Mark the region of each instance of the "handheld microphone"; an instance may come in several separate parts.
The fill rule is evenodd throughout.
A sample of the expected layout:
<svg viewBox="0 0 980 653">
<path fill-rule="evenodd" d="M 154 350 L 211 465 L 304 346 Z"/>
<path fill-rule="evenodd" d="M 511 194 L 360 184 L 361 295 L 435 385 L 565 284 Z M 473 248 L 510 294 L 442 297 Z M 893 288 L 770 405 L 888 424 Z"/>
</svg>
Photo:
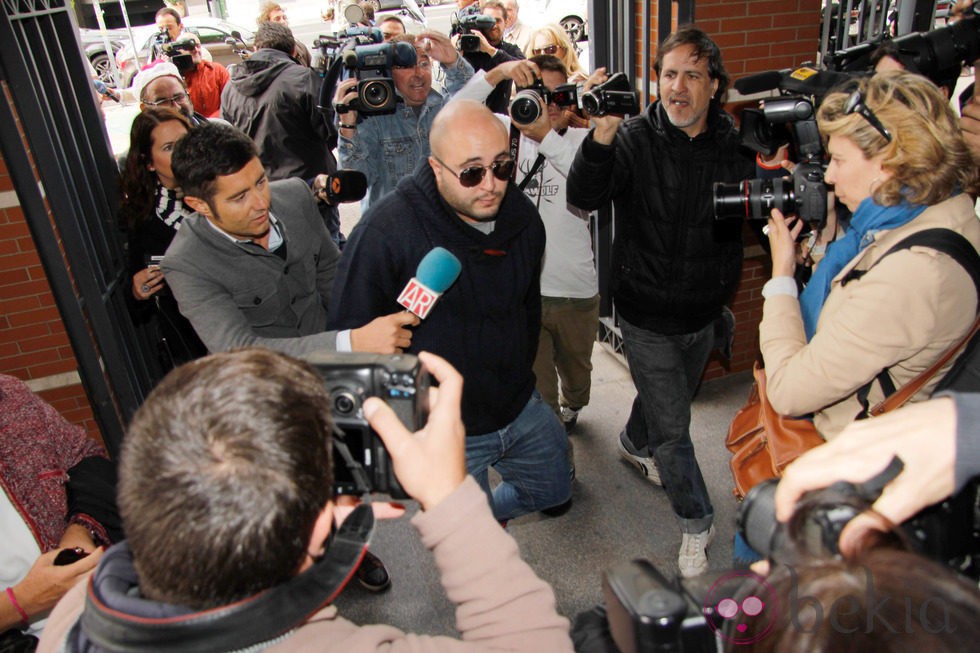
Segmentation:
<svg viewBox="0 0 980 653">
<path fill-rule="evenodd" d="M 421 319 L 425 319 L 440 296 L 453 284 L 460 274 L 461 266 L 459 259 L 443 247 L 435 247 L 426 254 L 419 264 L 415 275 L 407 284 L 397 299 L 398 303 Z"/>
<path fill-rule="evenodd" d="M 102 81 L 94 78 L 93 83 L 97 92 L 104 98 L 108 98 L 119 104 L 120 100 L 119 95 Z"/>
<path fill-rule="evenodd" d="M 367 179 L 365 174 L 359 171 L 342 169 L 328 175 L 323 192 L 327 203 L 332 206 L 342 203 L 359 201 L 365 196 L 367 188 Z"/>
</svg>

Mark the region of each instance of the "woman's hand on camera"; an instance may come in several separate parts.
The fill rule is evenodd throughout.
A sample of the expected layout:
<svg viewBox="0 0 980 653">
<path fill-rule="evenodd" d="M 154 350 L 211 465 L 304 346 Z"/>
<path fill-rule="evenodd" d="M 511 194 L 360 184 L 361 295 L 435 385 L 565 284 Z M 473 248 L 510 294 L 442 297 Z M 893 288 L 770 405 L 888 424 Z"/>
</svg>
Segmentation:
<svg viewBox="0 0 980 653">
<path fill-rule="evenodd" d="M 772 261 L 772 274 L 773 278 L 784 276 L 794 276 L 797 258 L 796 241 L 803 227 L 803 220 L 798 220 L 795 216 L 785 217 L 779 210 L 774 208 L 771 212 L 771 216 L 767 225 L 767 232 L 770 244 Z"/>
<path fill-rule="evenodd" d="M 364 415 L 374 430 L 379 434 L 392 460 L 395 473 L 404 490 L 419 502 L 423 510 L 431 509 L 456 490 L 466 477 L 465 450 L 465 429 L 462 423 L 460 410 L 463 382 L 463 378 L 448 361 L 428 352 L 421 352 L 418 358 L 439 383 L 439 387 L 430 389 L 430 413 L 424 428 L 414 433 L 409 432 L 389 406 L 375 396 L 364 401 Z"/>
<path fill-rule="evenodd" d="M 132 284 L 132 292 L 135 298 L 142 301 L 146 300 L 150 298 L 163 287 L 164 281 L 164 277 L 162 272 L 158 266 L 149 266 L 134 274 Z"/>
</svg>

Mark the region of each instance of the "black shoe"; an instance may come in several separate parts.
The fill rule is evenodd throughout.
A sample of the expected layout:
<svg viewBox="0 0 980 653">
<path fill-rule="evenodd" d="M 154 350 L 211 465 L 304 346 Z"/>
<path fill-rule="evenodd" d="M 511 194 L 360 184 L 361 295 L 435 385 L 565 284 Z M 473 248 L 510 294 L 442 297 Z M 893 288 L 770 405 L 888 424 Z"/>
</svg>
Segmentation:
<svg viewBox="0 0 980 653">
<path fill-rule="evenodd" d="M 371 592 L 380 593 L 390 588 L 391 582 L 388 572 L 383 562 L 376 556 L 369 551 L 366 551 L 364 557 L 356 571 L 357 578 L 362 587 Z"/>
<path fill-rule="evenodd" d="M 571 496 L 566 502 L 541 510 L 540 512 L 549 517 L 558 517 L 563 515 L 568 512 L 571 507 L 573 502 Z"/>
</svg>

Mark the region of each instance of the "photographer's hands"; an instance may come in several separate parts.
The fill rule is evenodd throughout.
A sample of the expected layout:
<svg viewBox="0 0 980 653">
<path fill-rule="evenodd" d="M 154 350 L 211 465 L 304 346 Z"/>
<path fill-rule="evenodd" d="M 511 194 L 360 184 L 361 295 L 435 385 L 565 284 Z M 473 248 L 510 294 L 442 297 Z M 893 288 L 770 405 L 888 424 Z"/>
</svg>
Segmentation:
<svg viewBox="0 0 980 653">
<path fill-rule="evenodd" d="M 420 44 L 422 52 L 441 64 L 449 66 L 455 64 L 460 56 L 453 43 L 448 36 L 436 31 L 426 30 L 416 34 L 416 43 Z"/>
<path fill-rule="evenodd" d="M 396 476 L 407 493 L 419 502 L 424 511 L 435 506 L 456 490 L 466 477 L 465 453 L 465 429 L 461 421 L 460 406 L 463 383 L 462 376 L 443 358 L 423 351 L 418 358 L 439 383 L 439 387 L 430 389 L 430 414 L 425 426 L 414 434 L 409 432 L 389 406 L 380 399 L 373 397 L 364 401 L 364 415 L 371 426 L 381 437 L 392 460 Z"/>
<path fill-rule="evenodd" d="M 833 440 L 806 453 L 787 467 L 776 491 L 775 504 L 777 520 L 786 521 L 791 516 L 799 499 L 805 492 L 828 486 L 838 480 L 863 482 L 886 467 L 895 455 L 905 463 L 904 471 L 888 484 L 872 508 L 894 524 L 902 523 L 922 509 L 949 496 L 954 488 L 957 418 L 953 399 L 941 398 L 906 406 L 900 410 L 869 419 L 853 422 Z M 840 549 L 847 554 L 867 530 L 881 527 L 881 520 L 863 513 L 847 524 L 840 536 Z"/>
<path fill-rule="evenodd" d="M 767 225 L 767 231 L 770 244 L 772 261 L 772 277 L 793 276 L 797 261 L 797 255 L 796 240 L 802 230 L 804 225 L 803 221 L 798 219 L 794 216 L 786 217 L 777 209 L 772 209 Z"/>
<path fill-rule="evenodd" d="M 597 143 L 608 145 L 612 144 L 619 127 L 623 120 L 623 116 L 609 114 L 604 116 L 592 116 L 591 119 L 595 126 L 592 136 L 593 140 Z M 584 84 L 583 91 L 589 91 L 595 86 L 604 82 L 608 79 L 607 70 L 604 66 L 596 69 Z"/>
<path fill-rule="evenodd" d="M 350 107 L 352 102 L 354 102 L 358 96 L 357 89 L 358 80 L 355 78 L 349 78 L 339 83 L 335 92 L 334 101 L 335 108 L 340 105 Z M 340 126 L 341 134 L 349 139 L 355 134 L 358 115 L 355 110 L 349 108 L 345 113 L 337 113 Z"/>
</svg>

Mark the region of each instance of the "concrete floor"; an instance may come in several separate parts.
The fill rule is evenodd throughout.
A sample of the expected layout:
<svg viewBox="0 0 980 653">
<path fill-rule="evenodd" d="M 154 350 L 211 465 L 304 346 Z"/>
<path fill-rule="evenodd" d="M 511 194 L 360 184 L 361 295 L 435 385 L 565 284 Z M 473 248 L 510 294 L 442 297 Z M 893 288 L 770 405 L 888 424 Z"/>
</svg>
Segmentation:
<svg viewBox="0 0 980 653">
<path fill-rule="evenodd" d="M 592 403 L 583 411 L 572 434 L 577 472 L 571 510 L 557 519 L 535 514 L 511 521 L 507 529 L 519 543 L 524 558 L 537 573 L 554 587 L 560 613 L 570 618 L 601 601 L 601 574 L 605 568 L 638 557 L 646 557 L 670 578 L 677 573 L 676 558 L 681 537 L 664 491 L 648 483 L 634 468 L 619 458 L 615 440 L 626 419 L 635 393 L 628 371 L 620 360 L 597 343 L 594 352 Z M 407 518 L 379 523 L 371 548 L 386 562 L 393 580 L 392 589 L 377 597 L 356 586 L 347 588 L 337 602 L 342 614 L 358 623 L 386 623 L 417 633 L 455 635 L 453 608 L 442 591 L 430 553 L 423 548 Z M 716 537 L 708 552 L 712 570 L 730 568 L 736 511 L 724 441 L 730 419 L 746 398 L 752 377 L 745 373 L 705 383 L 694 403 L 691 430 L 701 467 L 715 508 Z M 416 507 L 410 503 L 410 515 Z"/>
</svg>

